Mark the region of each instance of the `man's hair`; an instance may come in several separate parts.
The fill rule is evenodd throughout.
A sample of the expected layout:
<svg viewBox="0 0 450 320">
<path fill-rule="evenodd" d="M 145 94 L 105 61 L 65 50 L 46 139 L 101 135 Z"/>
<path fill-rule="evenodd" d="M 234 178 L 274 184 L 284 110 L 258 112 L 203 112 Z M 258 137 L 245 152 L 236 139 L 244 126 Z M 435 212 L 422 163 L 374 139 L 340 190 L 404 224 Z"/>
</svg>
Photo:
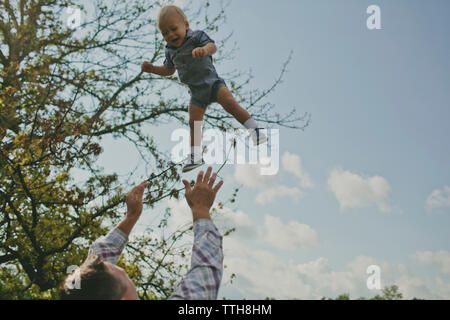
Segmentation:
<svg viewBox="0 0 450 320">
<path fill-rule="evenodd" d="M 97 255 L 90 255 L 81 266 L 70 275 L 63 280 L 58 289 L 60 299 L 65 300 L 115 300 L 120 299 L 124 295 L 125 289 L 121 282 L 109 272 L 102 258 Z M 74 282 L 78 282 L 78 285 L 74 286 Z M 76 279 L 77 275 L 80 279 Z"/>
<path fill-rule="evenodd" d="M 162 7 L 158 14 L 156 22 L 157 22 L 158 29 L 161 30 L 161 22 L 166 15 L 170 13 L 176 13 L 181 16 L 180 17 L 184 19 L 184 21 L 188 21 L 186 16 L 183 11 L 183 10 L 178 7 L 174 5 L 169 5 Z"/>
</svg>

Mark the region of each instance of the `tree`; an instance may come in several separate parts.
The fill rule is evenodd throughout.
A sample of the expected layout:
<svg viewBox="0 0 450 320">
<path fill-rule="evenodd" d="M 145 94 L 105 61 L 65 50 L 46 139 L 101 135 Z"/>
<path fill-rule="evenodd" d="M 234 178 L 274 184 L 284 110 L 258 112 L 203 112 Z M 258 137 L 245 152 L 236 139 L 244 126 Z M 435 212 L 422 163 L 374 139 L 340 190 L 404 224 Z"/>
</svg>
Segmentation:
<svg viewBox="0 0 450 320">
<path fill-rule="evenodd" d="M 382 289 L 382 295 L 377 295 L 369 299 L 370 300 L 401 300 L 403 297 L 402 293 L 399 292 L 399 287 L 395 285 L 390 285 L 392 286 L 387 286 Z M 350 300 L 350 295 L 347 293 L 340 295 L 334 299 L 330 298 L 323 297 L 322 300 Z M 361 297 L 357 300 L 366 300 L 366 298 L 365 297 Z"/>
<path fill-rule="evenodd" d="M 145 128 L 171 120 L 187 127 L 186 96 L 174 94 L 173 89 L 181 85 L 176 77 L 165 79 L 141 73 L 140 66 L 144 60 L 160 62 L 164 55 L 164 44 L 155 23 L 156 13 L 161 6 L 161 1 L 121 0 L 85 2 L 43 0 L 21 1 L 0 1 L 1 69 L 0 126 L 0 298 L 54 298 L 55 288 L 64 276 L 67 266 L 80 264 L 85 258 L 89 244 L 118 222 L 124 195 L 123 186 L 136 179 L 130 167 L 130 174 L 125 179 L 105 172 L 95 163 L 102 151 L 101 140 L 108 135 L 127 140 L 134 144 L 151 172 L 163 172 L 153 179 L 145 201 L 149 207 L 166 197 L 178 197 L 180 178 L 175 168 L 165 171 L 172 163 L 159 148 L 155 138 L 145 133 Z M 183 266 L 169 260 L 170 256 L 182 256 L 185 251 L 174 248 L 180 236 L 189 231 L 188 227 L 161 239 L 142 238 L 128 245 L 126 257 L 120 261 L 138 284 L 140 294 L 147 298 L 167 297 L 182 274 Z M 287 67 L 287 60 L 273 86 L 265 90 L 245 91 L 251 80 L 251 74 L 234 71 L 226 76 L 234 94 L 259 122 L 303 130 L 309 123 L 309 115 L 296 116 L 294 109 L 283 116 L 273 111 L 273 106 L 264 99 L 278 86 Z M 225 5 L 214 11 L 206 1 L 187 11 L 191 25 L 215 34 L 225 18 Z M 214 105 L 205 116 L 205 125 L 218 127 L 224 130 L 233 127 L 232 117 Z M 220 54 L 215 63 L 220 63 L 229 58 L 233 50 L 225 50 L 229 37 L 217 42 Z M 68 22 L 69 8 L 80 8 L 82 15 L 81 24 L 75 28 Z M 75 173 L 82 172 L 88 177 L 81 181 Z M 158 227 L 165 228 L 163 220 Z"/>
<path fill-rule="evenodd" d="M 383 288 L 382 291 L 382 296 L 378 295 L 377 295 L 371 299 L 373 300 L 401 300 L 403 297 L 402 293 L 399 292 L 399 290 L 398 286 L 394 285 L 390 286 L 388 286 Z"/>
</svg>

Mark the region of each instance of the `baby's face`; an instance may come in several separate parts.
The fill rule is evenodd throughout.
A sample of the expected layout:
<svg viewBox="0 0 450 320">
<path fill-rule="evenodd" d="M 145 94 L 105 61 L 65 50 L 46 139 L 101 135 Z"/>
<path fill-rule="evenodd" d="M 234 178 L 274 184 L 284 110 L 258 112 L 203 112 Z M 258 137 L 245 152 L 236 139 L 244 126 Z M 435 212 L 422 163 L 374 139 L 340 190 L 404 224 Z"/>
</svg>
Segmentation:
<svg viewBox="0 0 450 320">
<path fill-rule="evenodd" d="M 185 38 L 187 30 L 189 29 L 189 23 L 182 18 L 179 14 L 175 13 L 170 13 L 163 18 L 161 22 L 161 32 L 164 38 L 167 43 L 176 47 L 181 46 Z"/>
</svg>

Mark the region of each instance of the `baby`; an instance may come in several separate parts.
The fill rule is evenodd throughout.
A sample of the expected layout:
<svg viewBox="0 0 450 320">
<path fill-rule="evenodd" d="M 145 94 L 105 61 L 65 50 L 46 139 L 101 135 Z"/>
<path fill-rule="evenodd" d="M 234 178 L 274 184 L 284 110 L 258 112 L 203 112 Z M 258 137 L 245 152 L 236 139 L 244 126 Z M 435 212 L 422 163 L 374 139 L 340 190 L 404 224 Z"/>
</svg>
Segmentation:
<svg viewBox="0 0 450 320">
<path fill-rule="evenodd" d="M 170 5 L 162 8 L 159 13 L 157 20 L 158 27 L 167 43 L 165 50 L 165 60 L 163 66 L 155 66 L 146 60 L 142 65 L 142 71 L 163 76 L 172 76 L 176 70 L 181 82 L 187 84 L 190 89 L 191 97 L 188 109 L 189 114 L 190 136 L 191 153 L 183 168 L 183 172 L 187 172 L 204 164 L 201 145 L 201 124 L 207 105 L 217 101 L 224 109 L 249 130 L 254 144 L 258 145 L 267 141 L 267 137 L 260 131 L 255 120 L 251 117 L 249 113 L 238 104 L 227 87 L 224 80 L 219 77 L 212 62 L 212 56 L 217 50 L 214 42 L 204 31 L 194 31 L 189 28 L 189 24 L 185 15 L 181 9 L 176 6 Z"/>
</svg>

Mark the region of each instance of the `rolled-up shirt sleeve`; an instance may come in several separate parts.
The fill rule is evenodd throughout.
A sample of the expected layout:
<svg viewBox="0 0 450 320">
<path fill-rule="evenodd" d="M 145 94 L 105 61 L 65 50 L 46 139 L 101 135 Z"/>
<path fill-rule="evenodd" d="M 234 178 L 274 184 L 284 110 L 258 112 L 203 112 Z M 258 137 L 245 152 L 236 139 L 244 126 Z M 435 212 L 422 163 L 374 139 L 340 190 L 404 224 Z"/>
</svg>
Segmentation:
<svg viewBox="0 0 450 320">
<path fill-rule="evenodd" d="M 222 237 L 211 220 L 207 219 L 200 219 L 194 222 L 194 243 L 192 251 L 191 266 L 185 278 L 169 298 L 170 299 L 203 300 L 208 300 L 217 299 L 218 292 L 222 278 L 223 268 Z"/>
<path fill-rule="evenodd" d="M 165 59 L 163 63 L 163 65 L 169 68 L 174 68 L 174 64 L 171 57 L 168 49 L 166 47 L 165 54 Z"/>
<path fill-rule="evenodd" d="M 128 241 L 128 238 L 126 234 L 117 227 L 110 231 L 107 235 L 97 240 L 93 243 L 89 249 L 88 256 L 96 254 L 102 257 L 104 261 L 114 264 L 116 264 L 120 256 Z"/>
<path fill-rule="evenodd" d="M 196 30 L 198 31 L 194 31 L 193 36 L 194 40 L 195 39 L 197 46 L 202 47 L 211 42 L 214 43 L 216 42 L 208 36 L 205 32 L 201 30 Z"/>
</svg>

